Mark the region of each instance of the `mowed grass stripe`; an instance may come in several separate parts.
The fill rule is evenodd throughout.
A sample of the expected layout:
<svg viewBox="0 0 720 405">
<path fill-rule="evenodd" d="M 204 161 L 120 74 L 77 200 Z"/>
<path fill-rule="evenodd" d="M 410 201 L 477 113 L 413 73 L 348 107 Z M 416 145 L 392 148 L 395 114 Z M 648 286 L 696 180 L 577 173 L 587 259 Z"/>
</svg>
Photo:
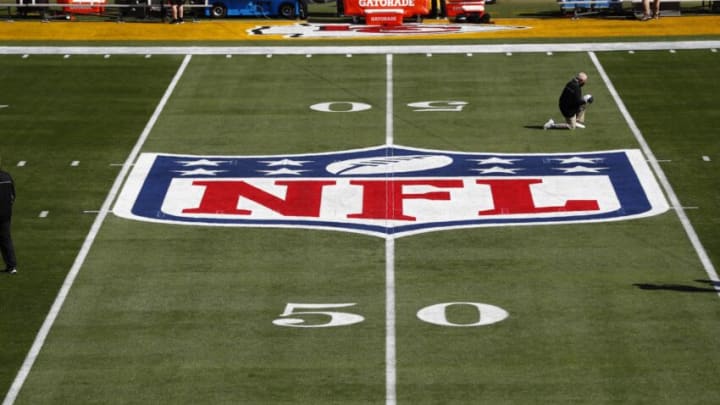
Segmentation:
<svg viewBox="0 0 720 405">
<path fill-rule="evenodd" d="M 705 70 L 718 64 L 720 53 L 704 51 L 686 51 L 671 55 L 655 52 L 627 55 L 620 53 L 610 53 L 598 55 L 613 82 L 659 160 L 682 205 L 688 207 L 699 207 L 686 212 L 707 251 L 709 258 L 716 267 L 720 260 L 720 235 L 714 230 L 719 215 L 716 202 L 718 186 L 717 168 L 712 163 L 714 159 L 704 160 L 704 156 L 715 156 L 720 152 L 718 143 L 713 141 L 711 134 L 720 121 L 720 113 L 711 106 L 718 91 L 718 84 L 703 77 Z M 673 74 L 664 77 L 660 74 L 647 75 L 624 69 L 620 66 L 631 62 L 642 71 L 658 62 L 664 63 Z M 664 89 L 655 95 L 657 87 Z M 679 105 L 670 100 L 682 100 Z M 689 98 L 684 94 L 693 94 Z"/>
<path fill-rule="evenodd" d="M 702 265 L 709 278 L 714 284 L 720 296 L 720 280 L 714 266 L 687 215 L 667 177 L 658 162 L 637 125 L 622 101 L 614 86 L 610 80 L 596 55 L 590 51 L 590 56 L 596 68 L 605 82 L 615 101 L 641 147 L 667 195 L 692 245 L 695 250 Z"/>
<path fill-rule="evenodd" d="M 181 77 L 183 72 L 190 60 L 191 56 L 186 56 L 165 92 L 154 112 L 127 159 L 125 164 L 115 180 L 83 243 L 77 256 L 61 287 L 59 292 L 48 313 L 20 369 L 3 402 L 6 405 L 13 404 L 34 364 L 57 317 L 60 312 L 77 276 L 85 261 L 105 219 L 110 211 L 110 206 L 114 201 L 126 176 L 135 160 L 144 142 L 152 129 L 157 118 L 162 112 L 164 106 Z"/>
<path fill-rule="evenodd" d="M 118 171 L 108 164 L 125 159 L 177 67 L 179 59 L 174 56 L 145 61 L 136 57 L 118 57 L 111 60 L 91 57 L 79 57 L 68 60 L 56 57 L 39 56 L 30 60 L 11 57 L 0 57 L 0 77 L 3 81 L 3 99 L 9 107 L 2 111 L 3 129 L 1 150 L 4 166 L 12 173 L 17 185 L 18 197 L 13 219 L 13 235 L 22 273 L 17 279 L 4 279 L 0 286 L 0 325 L 0 356 L 4 365 L 0 370 L 0 382 L 4 396 L 16 375 L 95 218 L 82 212 L 99 209 Z M 145 83 L 141 89 L 126 85 L 134 80 Z M 51 212 L 46 218 L 37 218 L 40 211 Z M 76 160 L 83 163 L 73 168 L 69 163 Z M 14 165 L 20 161 L 26 162 L 23 166 Z"/>
<path fill-rule="evenodd" d="M 55 345 L 51 337 L 19 400 L 27 403 L 74 401 L 121 402 L 123 398 L 179 403 L 267 403 L 289 401 L 303 403 L 379 403 L 385 400 L 385 249 L 381 239 L 335 232 L 270 229 L 226 229 L 148 224 L 109 217 L 54 329 Z M 383 143 L 384 137 L 383 106 L 385 91 L 385 57 L 352 58 L 353 63 L 336 66 L 329 57 L 249 58 L 195 57 L 147 142 L 144 150 L 217 154 L 283 153 L 288 151 L 331 150 L 341 146 Z M 346 310 L 366 317 L 360 327 L 303 330 L 273 325 L 288 303 L 357 303 Z M 317 102 L 359 98 L 377 107 L 353 119 L 342 114 L 316 113 L 308 107 Z M 314 80 L 297 80 L 299 71 L 313 76 Z M 356 81 L 337 80 L 345 72 Z M 324 316 L 310 317 L 311 322 L 325 322 Z"/>
<path fill-rule="evenodd" d="M 690 398 L 692 390 L 711 389 L 711 373 L 690 371 L 703 367 L 706 348 L 717 331 L 717 305 L 711 285 L 692 281 L 706 276 L 673 212 L 642 220 L 590 225 L 488 228 L 418 235 L 397 240 L 398 403 L 466 403 L 474 401 L 492 403 L 605 403 L 609 401 L 670 404 Z M 441 56 L 396 56 L 396 142 L 435 149 L 552 152 L 639 147 L 586 53 L 545 55 Z M 417 321 L 416 312 L 427 305 L 457 301 L 487 303 L 502 307 L 511 314 L 507 320 L 485 329 L 443 328 Z M 566 81 L 581 69 L 592 77 L 584 90 L 597 96 L 587 115 L 588 129 L 574 132 L 542 131 L 541 124 L 556 114 L 557 95 Z M 662 94 L 662 84 L 652 88 L 643 85 L 642 73 L 632 68 L 632 59 L 613 52 L 617 62 L 612 73 L 634 72 L 635 81 L 623 80 L 625 88 L 643 90 L 643 98 L 670 103 Z M 419 100 L 467 100 L 466 113 L 422 115 L 400 107 Z M 707 52 L 685 54 L 653 53 L 655 64 L 681 54 L 692 71 L 703 71 L 697 64 L 714 54 Z M 679 286 L 656 294 L 642 288 L 644 284 Z M 660 71 L 649 79 L 653 84 L 663 76 Z M 681 293 L 683 285 L 699 294 Z M 679 88 L 674 98 L 686 97 Z M 646 109 L 645 120 L 654 115 Z"/>
</svg>

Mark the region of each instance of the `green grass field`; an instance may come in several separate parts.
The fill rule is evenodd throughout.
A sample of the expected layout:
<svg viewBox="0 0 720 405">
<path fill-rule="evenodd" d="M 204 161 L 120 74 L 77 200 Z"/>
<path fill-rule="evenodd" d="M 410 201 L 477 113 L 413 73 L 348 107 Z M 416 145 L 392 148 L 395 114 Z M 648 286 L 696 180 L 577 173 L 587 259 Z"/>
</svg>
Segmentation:
<svg viewBox="0 0 720 405">
<path fill-rule="evenodd" d="M 715 349 L 720 331 L 720 285 L 707 274 L 674 208 L 660 215 L 625 221 L 582 224 L 486 227 L 423 233 L 393 240 L 392 308 L 387 307 L 388 242 L 383 238 L 353 233 L 308 229 L 190 226 L 134 221 L 109 214 L 104 218 L 61 309 L 14 404 L 164 403 L 173 404 L 475 404 L 606 404 L 707 404 L 716 402 L 720 355 Z M 2 56 L 0 63 L 0 121 L 2 166 L 15 177 L 18 195 L 13 227 L 20 274 L 0 277 L 0 392 L 8 392 L 123 165 L 182 63 L 182 56 Z M 554 53 L 395 55 L 392 60 L 392 134 L 397 145 L 451 151 L 505 153 L 568 153 L 641 148 L 588 53 Z M 383 54 L 346 56 L 343 49 L 337 55 L 289 56 L 193 56 L 151 129 L 140 151 L 200 155 L 281 155 L 337 151 L 383 145 L 387 135 L 387 57 Z M 597 52 L 598 59 L 661 166 L 712 263 L 720 263 L 720 144 L 717 140 L 720 54 L 707 50 Z M 584 131 L 542 131 L 541 126 L 550 117 L 560 120 L 555 101 L 566 81 L 581 69 L 591 76 L 585 90 L 595 96 Z M 491 304 L 509 312 L 508 318 L 490 325 L 471 327 L 440 326 L 417 317 L 420 309 L 455 302 Z M 362 315 L 364 321 L 347 326 L 294 328 L 275 325 L 288 304 L 325 304 L 320 310 Z M 417 113 L 407 104 L 431 100 L 459 100 L 467 103 L 460 112 Z M 448 324 L 467 325 L 479 320 L 473 305 L 453 305 L 444 312 Z M 372 108 L 361 112 L 325 113 L 309 109 L 314 104 L 336 101 L 363 103 Z M 327 315 L 304 315 L 308 325 L 328 323 Z M 388 364 L 388 346 L 394 348 L 394 364 Z"/>
</svg>

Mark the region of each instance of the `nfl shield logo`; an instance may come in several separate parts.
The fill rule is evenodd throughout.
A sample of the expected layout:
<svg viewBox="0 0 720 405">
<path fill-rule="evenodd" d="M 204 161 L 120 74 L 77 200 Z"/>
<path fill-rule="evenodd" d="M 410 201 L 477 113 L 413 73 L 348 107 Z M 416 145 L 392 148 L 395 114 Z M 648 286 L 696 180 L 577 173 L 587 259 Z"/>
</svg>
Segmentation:
<svg viewBox="0 0 720 405">
<path fill-rule="evenodd" d="M 525 154 L 472 153 L 420 149 L 397 146 L 381 146 L 372 148 L 320 154 L 262 156 L 201 156 L 146 153 L 140 156 L 114 207 L 114 213 L 121 217 L 145 221 L 218 226 L 296 227 L 350 231 L 384 237 L 399 236 L 450 228 L 608 221 L 657 215 L 668 210 L 668 204 L 639 149 L 581 153 Z"/>
</svg>

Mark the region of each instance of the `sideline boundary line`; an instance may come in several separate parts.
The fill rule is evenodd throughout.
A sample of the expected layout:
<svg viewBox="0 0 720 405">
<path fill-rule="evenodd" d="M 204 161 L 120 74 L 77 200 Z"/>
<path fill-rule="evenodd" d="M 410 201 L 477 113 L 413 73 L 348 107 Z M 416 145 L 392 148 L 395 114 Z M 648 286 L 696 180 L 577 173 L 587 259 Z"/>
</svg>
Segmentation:
<svg viewBox="0 0 720 405">
<path fill-rule="evenodd" d="M 720 297 L 720 280 L 714 266 L 700 240 L 681 203 L 655 156 L 621 98 L 594 52 L 590 51 L 588 54 L 603 80 L 631 130 L 667 195 L 670 200 L 670 206 L 673 207 L 703 267 L 710 279 L 714 282 L 713 284 L 718 296 Z"/>
<path fill-rule="evenodd" d="M 23 363 L 4 400 L 2 405 L 12 405 L 16 399 L 30 372 L 58 315 L 81 268 L 110 210 L 110 206 L 115 199 L 128 173 L 150 133 L 191 59 L 191 55 L 187 55 L 181 64 L 148 122 L 122 168 L 106 198 L 98 215 L 93 223 L 89 232 L 64 282 Z"/>
<path fill-rule="evenodd" d="M 670 50 L 720 49 L 720 40 L 702 41 L 622 42 L 584 43 L 499 44 L 475 45 L 415 45 L 379 46 L 287 46 L 265 47 L 261 46 L 247 47 L 238 46 L 234 47 L 159 46 L 155 47 L 129 46 L 0 46 L 0 55 L 66 55 L 145 55 L 149 54 L 156 55 L 263 55 L 272 54 L 281 55 L 332 54 L 426 54 L 485 53 L 564 52 Z"/>
</svg>

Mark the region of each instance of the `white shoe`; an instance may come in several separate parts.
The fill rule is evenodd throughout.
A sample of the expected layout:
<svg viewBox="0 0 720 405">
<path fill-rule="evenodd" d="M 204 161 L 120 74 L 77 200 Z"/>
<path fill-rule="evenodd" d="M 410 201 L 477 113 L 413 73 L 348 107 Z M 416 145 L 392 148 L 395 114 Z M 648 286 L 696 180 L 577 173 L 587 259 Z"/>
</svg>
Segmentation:
<svg viewBox="0 0 720 405">
<path fill-rule="evenodd" d="M 576 121 L 575 126 L 578 128 L 585 129 L 586 127 L 583 123 L 577 122 Z"/>
<path fill-rule="evenodd" d="M 553 119 L 549 119 L 543 126 L 543 129 L 546 130 L 552 128 L 555 124 L 554 120 Z"/>
</svg>

